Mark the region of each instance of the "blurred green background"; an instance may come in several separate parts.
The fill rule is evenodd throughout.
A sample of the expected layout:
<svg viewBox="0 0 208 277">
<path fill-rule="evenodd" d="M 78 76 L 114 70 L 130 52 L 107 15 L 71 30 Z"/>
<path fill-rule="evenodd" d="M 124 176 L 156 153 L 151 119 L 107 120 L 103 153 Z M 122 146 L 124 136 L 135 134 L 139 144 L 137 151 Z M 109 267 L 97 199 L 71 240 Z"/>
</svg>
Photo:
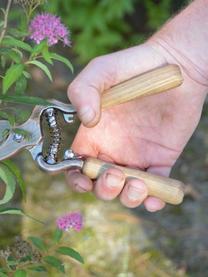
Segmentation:
<svg viewBox="0 0 208 277">
<path fill-rule="evenodd" d="M 205 103 L 203 115 L 199 126 L 183 154 L 177 163 L 172 174 L 174 178 L 182 180 L 188 185 L 185 199 L 182 205 L 176 207 L 168 206 L 160 212 L 155 214 L 150 214 L 141 207 L 132 210 L 122 207 L 117 201 L 105 202 L 95 199 L 91 194 L 79 195 L 71 192 L 65 185 L 64 176 L 51 177 L 41 172 L 32 161 L 29 154 L 23 153 L 18 156 L 17 162 L 21 165 L 28 188 L 27 193 L 28 197 L 27 202 L 20 203 L 18 190 L 13 204 L 17 206 L 22 205 L 28 213 L 47 222 L 45 229 L 27 219 L 19 219 L 11 217 L 0 218 L 1 232 L 0 246 L 4 246 L 9 243 L 15 234 L 21 233 L 25 236 L 39 234 L 45 237 L 50 233 L 57 216 L 71 210 L 82 210 L 85 220 L 85 229 L 78 235 L 73 233 L 68 235 L 68 242 L 84 256 L 86 262 L 84 267 L 69 263 L 66 276 L 78 277 L 148 277 L 191 276 L 203 277 L 208 276 L 208 241 L 206 237 L 208 225 L 207 211 L 208 207 L 208 170 L 208 140 L 206 134 L 208 126 L 207 112 L 208 107 Z M 84 66 L 94 57 L 141 43 L 161 26 L 166 21 L 190 1 L 168 0 L 79 0 L 48 0 L 44 9 L 60 16 L 71 32 L 72 45 L 71 49 L 58 45 L 57 50 L 72 60 L 75 67 L 75 72 L 73 76 L 66 68 L 58 63 L 52 68 L 54 82 L 50 83 L 37 68 L 32 71 L 33 80 L 27 93 L 46 98 L 56 98 L 67 102 L 66 90 L 69 83 Z M 21 10 L 14 10 L 13 17 L 16 23 Z M 73 132 L 64 131 L 67 139 L 72 140 L 74 129 Z M 51 272 L 48 276 L 63 276 L 59 273 Z M 43 276 L 39 274 L 35 276 Z"/>
<path fill-rule="evenodd" d="M 103 54 L 135 45 L 143 41 L 161 26 L 163 23 L 188 2 L 187 0 L 131 0 L 99 0 L 72 0 L 64 1 L 54 0 L 52 1 L 47 1 L 46 10 L 55 14 L 60 15 L 71 31 L 72 39 L 73 52 L 77 55 L 78 61 L 84 64 L 94 57 Z"/>
</svg>

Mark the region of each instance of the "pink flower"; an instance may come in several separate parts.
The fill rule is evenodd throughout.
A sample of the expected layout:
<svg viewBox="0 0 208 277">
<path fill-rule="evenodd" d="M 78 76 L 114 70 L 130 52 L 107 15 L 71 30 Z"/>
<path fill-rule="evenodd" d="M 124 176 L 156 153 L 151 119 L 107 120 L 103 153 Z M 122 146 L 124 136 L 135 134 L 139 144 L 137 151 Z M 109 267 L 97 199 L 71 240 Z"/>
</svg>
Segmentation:
<svg viewBox="0 0 208 277">
<path fill-rule="evenodd" d="M 74 229 L 76 231 L 80 231 L 83 227 L 83 220 L 82 215 L 78 212 L 72 212 L 65 215 L 59 217 L 56 222 L 57 226 L 60 230 L 67 231 L 70 229 Z"/>
<path fill-rule="evenodd" d="M 63 41 L 64 45 L 70 45 L 69 36 L 69 32 L 67 28 L 62 24 L 60 18 L 54 15 L 48 13 L 44 13 L 36 16 L 34 18 L 30 23 L 29 27 L 30 37 L 31 39 L 35 41 L 36 44 L 39 44 L 42 40 L 47 39 L 48 45 L 50 46 L 58 43 L 58 40 Z"/>
</svg>

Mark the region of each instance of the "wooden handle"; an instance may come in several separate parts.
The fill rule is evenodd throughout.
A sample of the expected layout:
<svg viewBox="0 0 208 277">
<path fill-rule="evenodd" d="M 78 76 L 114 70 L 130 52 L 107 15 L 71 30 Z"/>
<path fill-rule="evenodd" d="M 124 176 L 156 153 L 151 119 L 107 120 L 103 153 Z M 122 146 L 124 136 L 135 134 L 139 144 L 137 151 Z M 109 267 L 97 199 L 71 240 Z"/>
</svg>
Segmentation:
<svg viewBox="0 0 208 277">
<path fill-rule="evenodd" d="M 181 85 L 183 80 L 179 67 L 176 65 L 166 65 L 143 74 L 113 87 L 105 92 L 102 97 L 102 108 L 106 108 L 132 100 L 139 97 L 163 92 Z M 130 177 L 137 178 L 143 181 L 147 185 L 149 195 L 159 198 L 164 201 L 171 204 L 179 204 L 182 202 L 184 195 L 183 183 L 179 181 L 165 177 L 162 177 L 138 170 L 122 167 L 112 164 L 103 162 L 93 158 L 86 159 L 82 170 L 84 174 L 93 179 L 98 178 L 104 171 L 110 167 L 116 167 L 122 170 L 125 174 L 127 178 Z"/>
<path fill-rule="evenodd" d="M 180 69 L 177 65 L 167 65 L 160 68 L 155 69 L 133 78 L 111 88 L 105 92 L 102 97 L 102 108 L 107 108 L 119 104 L 130 101 L 134 99 L 142 96 L 151 95 L 163 92 L 176 87 L 182 84 L 183 80 Z"/>
<path fill-rule="evenodd" d="M 178 180 L 172 179 L 165 177 L 159 176 L 142 171 L 128 168 L 104 162 L 94 158 L 87 158 L 84 163 L 83 167 L 82 172 L 90 178 L 95 179 L 99 177 L 105 170 L 111 167 L 115 167 L 121 169 L 125 173 L 126 177 L 137 178 L 143 181 L 146 185 L 148 189 L 148 195 L 153 196 L 159 198 L 167 203 L 173 204 L 175 205 L 179 204 L 183 201 L 184 193 L 184 184 Z"/>
</svg>

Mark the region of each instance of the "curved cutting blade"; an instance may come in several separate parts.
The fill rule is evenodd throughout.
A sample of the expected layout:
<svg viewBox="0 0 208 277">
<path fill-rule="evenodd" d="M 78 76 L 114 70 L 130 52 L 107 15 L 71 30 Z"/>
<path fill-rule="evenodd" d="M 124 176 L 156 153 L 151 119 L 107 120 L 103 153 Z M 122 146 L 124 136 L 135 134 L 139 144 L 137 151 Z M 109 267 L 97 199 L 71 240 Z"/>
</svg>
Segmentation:
<svg viewBox="0 0 208 277">
<path fill-rule="evenodd" d="M 23 149 L 27 149 L 36 145 L 41 141 L 42 137 L 41 130 L 39 122 L 33 119 L 30 119 L 23 124 L 19 126 L 17 126 L 17 128 L 28 133 L 29 134 L 29 138 L 23 136 L 21 140 L 19 140 L 15 139 L 16 135 L 15 130 L 10 130 L 9 134 L 6 139 L 4 139 L 2 143 L 0 145 L 0 161 L 8 158 L 14 155 L 18 152 Z"/>
</svg>

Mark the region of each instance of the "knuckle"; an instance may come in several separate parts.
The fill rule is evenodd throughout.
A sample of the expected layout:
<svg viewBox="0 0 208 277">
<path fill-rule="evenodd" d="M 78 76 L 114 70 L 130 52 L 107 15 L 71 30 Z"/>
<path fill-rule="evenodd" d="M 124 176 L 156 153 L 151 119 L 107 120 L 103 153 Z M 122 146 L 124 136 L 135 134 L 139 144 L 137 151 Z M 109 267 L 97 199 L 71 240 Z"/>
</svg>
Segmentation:
<svg viewBox="0 0 208 277">
<path fill-rule="evenodd" d="M 106 57 L 104 56 L 99 56 L 93 59 L 88 63 L 88 67 L 96 67 L 101 65 L 106 64 Z"/>
<path fill-rule="evenodd" d="M 74 97 L 73 96 L 78 94 L 80 90 L 79 89 L 78 83 L 77 83 L 75 79 L 69 86 L 67 92 L 69 99 L 72 100 L 70 99 Z"/>
</svg>

